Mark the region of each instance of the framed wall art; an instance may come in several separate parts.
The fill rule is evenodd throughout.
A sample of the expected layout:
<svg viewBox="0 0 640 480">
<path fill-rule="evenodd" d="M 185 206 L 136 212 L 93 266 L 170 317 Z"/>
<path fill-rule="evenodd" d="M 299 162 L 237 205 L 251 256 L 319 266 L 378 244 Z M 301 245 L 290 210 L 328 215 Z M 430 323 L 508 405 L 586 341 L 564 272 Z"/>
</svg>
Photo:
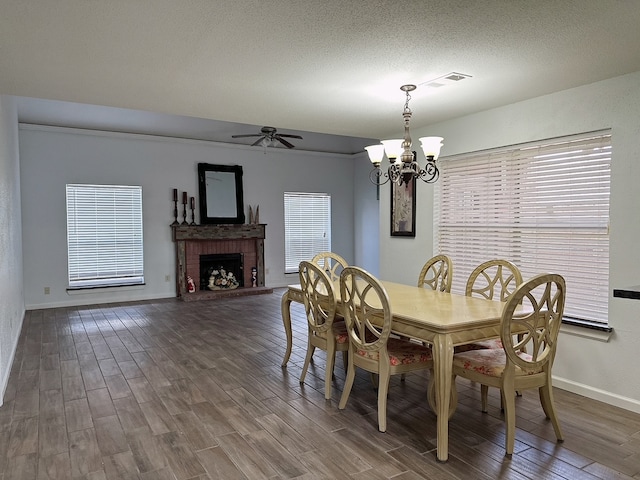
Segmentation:
<svg viewBox="0 0 640 480">
<path fill-rule="evenodd" d="M 414 177 L 407 183 L 403 183 L 399 185 L 395 182 L 391 182 L 391 205 L 390 214 L 391 220 L 390 224 L 391 230 L 391 236 L 396 236 L 415 237 L 416 209 L 416 178 Z"/>
</svg>

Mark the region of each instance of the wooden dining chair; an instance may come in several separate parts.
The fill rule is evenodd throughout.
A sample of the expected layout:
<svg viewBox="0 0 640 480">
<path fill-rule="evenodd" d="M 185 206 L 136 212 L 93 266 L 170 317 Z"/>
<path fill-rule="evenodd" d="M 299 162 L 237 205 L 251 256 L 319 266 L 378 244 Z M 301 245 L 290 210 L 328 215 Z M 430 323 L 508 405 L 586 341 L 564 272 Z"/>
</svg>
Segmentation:
<svg viewBox="0 0 640 480">
<path fill-rule="evenodd" d="M 476 296 L 490 300 L 497 299 L 504 302 L 509 297 L 522 282 L 522 275 L 518 267 L 513 263 L 507 260 L 499 259 L 494 259 L 485 262 L 479 265 L 473 270 L 468 279 L 466 284 L 465 293 L 468 296 Z"/>
<path fill-rule="evenodd" d="M 349 265 L 348 263 L 344 258 L 337 254 L 332 252 L 322 252 L 317 254 L 312 258 L 311 262 L 319 266 L 329 277 L 333 282 L 339 281 L 341 270 Z"/>
<path fill-rule="evenodd" d="M 452 282 L 453 269 L 451 259 L 445 255 L 437 255 L 428 260 L 424 265 L 418 277 L 418 287 L 430 288 L 438 291 L 450 293 Z"/>
<path fill-rule="evenodd" d="M 316 348 L 326 351 L 325 394 L 325 398 L 330 399 L 336 351 L 343 351 L 343 364 L 347 366 L 347 354 L 349 347 L 346 325 L 342 318 L 336 316 L 337 305 L 333 283 L 324 271 L 313 263 L 304 261 L 299 264 L 299 277 L 308 324 L 308 340 L 307 351 L 299 383 L 303 384 L 305 379 L 308 368 Z"/>
<path fill-rule="evenodd" d="M 516 418 L 515 413 L 515 391 L 537 388 L 544 413 L 551 421 L 558 441 L 564 440 L 554 406 L 552 383 L 552 367 L 557 347 L 557 341 L 565 303 L 565 281 L 562 276 L 555 274 L 541 274 L 523 283 L 507 298 L 502 314 L 500 333 L 503 349 L 480 349 L 453 354 L 453 378 L 460 376 L 484 385 L 500 388 L 505 415 L 506 429 L 506 455 L 511 456 L 514 451 Z"/>
<path fill-rule="evenodd" d="M 390 337 L 392 322 L 392 312 L 388 296 L 382 284 L 373 276 L 359 267 L 346 267 L 342 272 L 340 281 L 341 299 L 349 340 L 348 370 L 343 391 L 338 408 L 344 410 L 354 382 L 356 366 L 378 376 L 377 406 L 378 410 L 378 429 L 382 432 L 386 432 L 386 408 L 389 383 L 391 375 L 407 373 L 418 370 L 431 369 L 433 365 L 431 349 L 420 344 L 405 339 Z"/>
<path fill-rule="evenodd" d="M 494 259 L 485 262 L 479 265 L 473 270 L 468 279 L 466 284 L 465 291 L 466 296 L 473 296 L 490 300 L 499 300 L 504 302 L 515 290 L 522 282 L 522 275 L 518 267 L 513 263 L 509 261 L 501 259 Z M 477 342 L 470 344 L 459 346 L 458 351 L 466 349 L 491 348 L 503 348 L 499 338 L 490 340 Z"/>
<path fill-rule="evenodd" d="M 494 300 L 499 300 L 505 302 L 508 298 L 523 281 L 521 272 L 515 264 L 507 260 L 501 259 L 492 259 L 477 266 L 470 275 L 467 281 L 465 289 L 465 295 Z M 502 344 L 500 338 L 481 341 L 455 347 L 458 353 L 474 349 L 480 349 L 493 348 L 502 349 Z M 481 384 L 481 398 L 482 410 L 486 412 L 488 399 L 488 385 Z"/>
</svg>

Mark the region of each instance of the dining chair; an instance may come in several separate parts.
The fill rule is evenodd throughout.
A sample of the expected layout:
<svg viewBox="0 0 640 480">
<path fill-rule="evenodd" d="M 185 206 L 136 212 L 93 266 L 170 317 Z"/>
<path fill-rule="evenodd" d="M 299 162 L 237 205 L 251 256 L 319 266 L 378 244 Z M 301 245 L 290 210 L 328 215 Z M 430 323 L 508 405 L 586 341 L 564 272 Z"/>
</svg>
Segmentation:
<svg viewBox="0 0 640 480">
<path fill-rule="evenodd" d="M 451 259 L 445 255 L 437 255 L 428 260 L 424 265 L 418 277 L 418 287 L 430 288 L 438 291 L 450 293 L 452 282 L 453 269 Z"/>
<path fill-rule="evenodd" d="M 344 258 L 337 254 L 332 252 L 322 252 L 317 254 L 312 258 L 311 262 L 319 266 L 322 270 L 326 272 L 330 279 L 335 282 L 339 280 L 342 269 L 348 266 L 348 262 Z"/>
<path fill-rule="evenodd" d="M 489 300 L 498 299 L 504 302 L 522 282 L 522 275 L 518 267 L 513 263 L 507 260 L 499 259 L 494 259 L 485 262 L 479 265 L 473 270 L 468 279 L 466 284 L 465 293 L 468 296 L 478 296 Z"/>
<path fill-rule="evenodd" d="M 299 382 L 303 385 L 308 368 L 316 348 L 326 351 L 325 394 L 325 398 L 330 399 L 336 351 L 343 351 L 343 364 L 347 365 L 347 354 L 349 347 L 346 325 L 343 319 L 336 317 L 337 304 L 333 283 L 324 271 L 313 263 L 304 261 L 299 264 L 299 276 L 305 310 L 308 323 L 308 339 L 307 352 Z"/>
<path fill-rule="evenodd" d="M 457 375 L 484 385 L 500 388 L 506 423 L 506 454 L 510 457 L 514 451 L 516 418 L 515 413 L 515 391 L 538 388 L 541 405 L 547 418 L 551 420 L 558 442 L 564 440 L 555 410 L 552 385 L 552 367 L 557 347 L 557 341 L 565 303 L 565 281 L 562 276 L 555 274 L 541 274 L 523 283 L 507 298 L 501 318 L 500 334 L 503 349 L 480 349 L 453 354 L 453 382 Z"/>
<path fill-rule="evenodd" d="M 465 296 L 473 296 L 490 300 L 496 299 L 504 302 L 522 282 L 522 275 L 518 267 L 513 263 L 509 261 L 501 259 L 494 259 L 485 262 L 477 266 L 470 275 L 466 283 L 465 292 Z M 499 338 L 489 340 L 481 341 L 459 346 L 457 351 L 482 348 L 503 348 Z"/>
<path fill-rule="evenodd" d="M 377 408 L 378 412 L 378 428 L 380 432 L 386 432 L 386 408 L 390 375 L 402 374 L 434 367 L 431 349 L 420 344 L 405 339 L 390 337 L 392 324 L 392 311 L 387 293 L 382 284 L 373 276 L 360 267 L 345 267 L 341 274 L 340 283 L 341 298 L 349 341 L 348 368 L 344 387 L 338 408 L 344 410 L 354 382 L 356 366 L 378 376 Z"/>
<path fill-rule="evenodd" d="M 515 264 L 507 260 L 501 259 L 492 259 L 477 266 L 470 275 L 466 283 L 465 296 L 474 296 L 490 300 L 498 299 L 505 302 L 508 298 L 523 281 L 521 272 Z M 457 346 L 455 351 L 459 353 L 474 349 L 480 349 L 493 348 L 502 349 L 502 344 L 500 338 L 496 338 Z M 486 411 L 488 398 L 488 385 L 481 384 L 481 397 L 482 411 Z"/>
</svg>

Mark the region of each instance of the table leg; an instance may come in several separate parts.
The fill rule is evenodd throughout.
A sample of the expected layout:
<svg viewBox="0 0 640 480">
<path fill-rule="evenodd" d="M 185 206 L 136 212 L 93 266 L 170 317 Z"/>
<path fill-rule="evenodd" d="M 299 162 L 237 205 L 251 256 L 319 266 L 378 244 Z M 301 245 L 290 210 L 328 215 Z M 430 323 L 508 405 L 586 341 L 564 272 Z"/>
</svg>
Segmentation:
<svg viewBox="0 0 640 480">
<path fill-rule="evenodd" d="M 451 400 L 453 348 L 452 340 L 450 335 L 444 334 L 435 336 L 433 347 L 434 369 L 434 377 L 437 412 L 437 457 L 438 461 L 444 462 L 448 460 L 448 427 L 449 409 Z"/>
<path fill-rule="evenodd" d="M 285 367 L 290 357 L 292 350 L 292 333 L 291 320 L 290 307 L 292 300 L 288 289 L 284 294 L 281 301 L 281 309 L 283 322 L 287 339 L 287 346 L 284 358 L 281 366 Z"/>
</svg>

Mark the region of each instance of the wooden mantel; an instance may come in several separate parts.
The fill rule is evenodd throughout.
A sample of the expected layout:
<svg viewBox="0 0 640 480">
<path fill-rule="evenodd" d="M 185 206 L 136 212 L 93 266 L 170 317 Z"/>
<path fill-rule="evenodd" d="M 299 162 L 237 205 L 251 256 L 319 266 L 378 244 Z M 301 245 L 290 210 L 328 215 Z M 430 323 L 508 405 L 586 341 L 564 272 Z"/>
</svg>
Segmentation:
<svg viewBox="0 0 640 480">
<path fill-rule="evenodd" d="M 172 226 L 173 240 L 176 244 L 176 257 L 177 297 L 194 296 L 188 292 L 186 279 L 189 274 L 197 282 L 200 273 L 199 260 L 199 254 L 222 253 L 243 253 L 246 264 L 244 270 L 244 282 L 245 288 L 239 290 L 256 289 L 251 286 L 251 266 L 255 265 L 257 269 L 257 282 L 258 288 L 263 288 L 265 283 L 264 266 L 264 254 L 265 224 L 214 224 L 210 225 L 182 225 Z M 215 292 L 200 292 L 210 295 Z"/>
</svg>

